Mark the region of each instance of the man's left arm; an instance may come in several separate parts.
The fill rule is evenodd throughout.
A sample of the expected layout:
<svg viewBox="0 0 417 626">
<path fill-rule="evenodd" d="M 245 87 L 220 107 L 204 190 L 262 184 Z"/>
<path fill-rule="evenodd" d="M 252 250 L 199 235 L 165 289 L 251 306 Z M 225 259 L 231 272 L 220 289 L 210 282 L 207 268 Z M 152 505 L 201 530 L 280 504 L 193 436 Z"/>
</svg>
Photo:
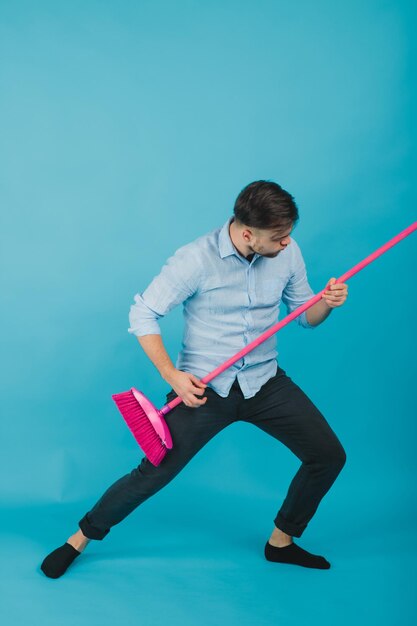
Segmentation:
<svg viewBox="0 0 417 626">
<path fill-rule="evenodd" d="M 305 262 L 300 248 L 294 237 L 290 245 L 291 251 L 291 261 L 292 271 L 290 279 L 284 289 L 282 296 L 282 300 L 286 304 L 289 313 L 311 299 L 315 294 L 309 284 Z M 309 329 L 313 329 L 326 319 L 329 315 L 332 309 L 343 304 L 347 297 L 347 285 L 343 283 L 334 285 L 337 279 L 333 277 L 326 283 L 328 288 L 322 295 L 322 299 L 309 308 L 296 318 L 299 325 Z"/>
<path fill-rule="evenodd" d="M 329 315 L 333 309 L 342 306 L 346 301 L 348 293 L 348 285 L 345 283 L 336 283 L 336 278 L 332 277 L 326 284 L 326 290 L 322 295 L 322 299 L 305 311 L 308 323 L 312 326 L 316 326 L 323 322 Z"/>
</svg>

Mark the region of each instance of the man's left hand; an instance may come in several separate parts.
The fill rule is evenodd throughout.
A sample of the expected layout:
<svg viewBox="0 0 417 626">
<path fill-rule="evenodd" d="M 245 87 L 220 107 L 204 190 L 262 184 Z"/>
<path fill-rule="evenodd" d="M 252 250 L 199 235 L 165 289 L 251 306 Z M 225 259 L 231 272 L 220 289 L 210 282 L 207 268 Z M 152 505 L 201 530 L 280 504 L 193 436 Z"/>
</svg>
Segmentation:
<svg viewBox="0 0 417 626">
<path fill-rule="evenodd" d="M 337 279 L 332 277 L 328 282 L 326 286 L 326 291 L 323 292 L 322 297 L 325 301 L 329 308 L 334 308 L 343 305 L 347 298 L 348 292 L 348 285 L 344 283 L 336 283 Z"/>
</svg>

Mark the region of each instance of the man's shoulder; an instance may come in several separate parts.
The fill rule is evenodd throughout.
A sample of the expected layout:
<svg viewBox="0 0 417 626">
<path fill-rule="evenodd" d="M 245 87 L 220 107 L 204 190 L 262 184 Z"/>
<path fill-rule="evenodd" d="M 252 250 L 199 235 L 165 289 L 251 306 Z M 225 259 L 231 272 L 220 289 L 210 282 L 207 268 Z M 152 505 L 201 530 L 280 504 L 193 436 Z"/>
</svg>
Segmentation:
<svg viewBox="0 0 417 626">
<path fill-rule="evenodd" d="M 183 257 L 201 256 L 205 252 L 210 253 L 218 244 L 218 235 L 221 229 L 219 227 L 199 236 L 193 240 L 177 248 L 175 254 L 178 254 Z"/>
<path fill-rule="evenodd" d="M 291 243 L 288 247 L 288 250 L 291 254 L 291 261 L 298 260 L 302 255 L 300 246 L 296 240 L 292 237 L 291 239 Z"/>
<path fill-rule="evenodd" d="M 281 262 L 286 266 L 290 274 L 299 266 L 302 256 L 300 247 L 297 241 L 291 236 L 291 242 L 281 254 L 282 254 Z"/>
</svg>

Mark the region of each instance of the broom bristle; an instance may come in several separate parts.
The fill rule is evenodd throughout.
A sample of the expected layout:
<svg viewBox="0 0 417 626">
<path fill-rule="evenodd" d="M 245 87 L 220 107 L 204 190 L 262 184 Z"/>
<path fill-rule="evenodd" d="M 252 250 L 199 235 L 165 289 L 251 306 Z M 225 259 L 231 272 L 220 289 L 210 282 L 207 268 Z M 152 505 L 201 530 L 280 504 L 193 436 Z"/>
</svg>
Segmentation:
<svg viewBox="0 0 417 626">
<path fill-rule="evenodd" d="M 167 450 L 153 426 L 146 413 L 131 391 L 111 395 L 127 425 L 131 431 L 137 442 L 151 463 L 156 466 L 160 463 L 166 454 Z"/>
</svg>

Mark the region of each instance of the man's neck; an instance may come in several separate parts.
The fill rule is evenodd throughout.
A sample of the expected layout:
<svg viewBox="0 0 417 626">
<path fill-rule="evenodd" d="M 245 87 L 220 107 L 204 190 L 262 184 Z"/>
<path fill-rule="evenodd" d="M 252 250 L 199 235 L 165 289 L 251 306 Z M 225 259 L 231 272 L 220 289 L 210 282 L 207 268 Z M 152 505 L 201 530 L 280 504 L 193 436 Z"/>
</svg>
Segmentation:
<svg viewBox="0 0 417 626">
<path fill-rule="evenodd" d="M 247 260 L 251 261 L 255 253 L 251 252 L 244 246 L 240 240 L 239 241 L 237 246 L 237 237 L 236 226 L 233 218 L 229 225 L 229 234 L 232 242 L 234 246 L 241 256 L 245 257 Z"/>
</svg>

